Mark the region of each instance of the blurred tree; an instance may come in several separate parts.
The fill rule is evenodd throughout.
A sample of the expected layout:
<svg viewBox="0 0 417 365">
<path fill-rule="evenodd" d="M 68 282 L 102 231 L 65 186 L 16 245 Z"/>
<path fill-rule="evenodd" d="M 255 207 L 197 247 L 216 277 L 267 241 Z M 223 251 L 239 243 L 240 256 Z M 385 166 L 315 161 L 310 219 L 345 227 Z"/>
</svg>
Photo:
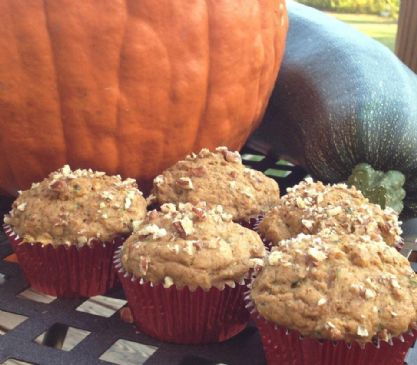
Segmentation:
<svg viewBox="0 0 417 365">
<path fill-rule="evenodd" d="M 396 53 L 401 60 L 410 67 L 413 71 L 417 72 L 417 0 L 401 0 L 401 5 L 398 22 L 398 29 L 396 41 Z"/>
<path fill-rule="evenodd" d="M 323 10 L 329 10 L 343 12 L 353 12 L 375 14 L 385 14 L 394 18 L 398 17 L 399 10 L 400 0 L 298 0 L 298 2 Z"/>
</svg>

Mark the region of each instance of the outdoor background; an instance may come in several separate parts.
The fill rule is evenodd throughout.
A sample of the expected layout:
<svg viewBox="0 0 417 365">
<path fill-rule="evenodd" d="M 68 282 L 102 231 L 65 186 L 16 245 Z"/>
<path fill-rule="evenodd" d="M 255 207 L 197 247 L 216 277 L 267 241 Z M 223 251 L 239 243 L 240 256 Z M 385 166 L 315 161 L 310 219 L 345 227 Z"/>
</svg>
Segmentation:
<svg viewBox="0 0 417 365">
<path fill-rule="evenodd" d="M 400 0 L 296 0 L 300 3 L 311 6 L 324 11 L 330 15 L 335 17 L 349 24 L 360 31 L 381 42 L 394 51 Z"/>
</svg>

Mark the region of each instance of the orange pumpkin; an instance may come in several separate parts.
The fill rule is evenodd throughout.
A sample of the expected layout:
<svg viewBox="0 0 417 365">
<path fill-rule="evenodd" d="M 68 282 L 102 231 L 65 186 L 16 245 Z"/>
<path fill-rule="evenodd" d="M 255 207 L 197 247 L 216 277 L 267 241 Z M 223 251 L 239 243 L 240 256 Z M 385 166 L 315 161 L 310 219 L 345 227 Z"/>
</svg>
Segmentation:
<svg viewBox="0 0 417 365">
<path fill-rule="evenodd" d="M 0 189 L 2 193 L 14 194 L 66 163 L 74 167 L 86 167 L 137 178 L 143 188 L 159 172 L 192 151 L 223 145 L 239 149 L 260 120 L 271 92 L 282 58 L 287 28 L 286 0 L 99 0 L 33 0 L 5 0 L 0 2 Z"/>
</svg>

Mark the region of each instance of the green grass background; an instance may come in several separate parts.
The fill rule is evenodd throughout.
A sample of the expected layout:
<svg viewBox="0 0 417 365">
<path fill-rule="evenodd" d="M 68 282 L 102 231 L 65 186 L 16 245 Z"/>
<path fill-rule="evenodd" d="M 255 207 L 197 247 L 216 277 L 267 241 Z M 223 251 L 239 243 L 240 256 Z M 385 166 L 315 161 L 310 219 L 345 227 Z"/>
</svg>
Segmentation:
<svg viewBox="0 0 417 365">
<path fill-rule="evenodd" d="M 385 45 L 393 51 L 395 47 L 395 40 L 397 29 L 397 22 L 392 19 L 374 15 L 362 14 L 350 14 L 342 13 L 326 12 L 328 15 L 336 17 L 336 18 L 349 24 L 358 30 L 379 41 Z"/>
</svg>

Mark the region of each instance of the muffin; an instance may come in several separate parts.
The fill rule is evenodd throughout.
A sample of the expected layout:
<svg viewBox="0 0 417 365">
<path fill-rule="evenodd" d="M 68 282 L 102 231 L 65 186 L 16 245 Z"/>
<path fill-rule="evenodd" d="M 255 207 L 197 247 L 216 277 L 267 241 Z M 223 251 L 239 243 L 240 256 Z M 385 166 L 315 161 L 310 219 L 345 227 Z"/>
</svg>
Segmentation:
<svg viewBox="0 0 417 365">
<path fill-rule="evenodd" d="M 22 192 L 12 205 L 12 210 L 4 217 L 5 229 L 17 254 L 19 262 L 26 277 L 33 288 L 44 293 L 61 297 L 90 296 L 102 294 L 114 284 L 115 273 L 112 267 L 112 258 L 115 249 L 132 230 L 142 221 L 146 214 L 146 202 L 133 179 L 122 180 L 120 176 L 108 176 L 104 173 L 90 170 L 73 170 L 67 165 L 57 171 L 52 173 L 40 183 L 34 183 L 30 189 Z"/>
<path fill-rule="evenodd" d="M 372 237 L 382 236 L 385 242 L 389 245 L 399 247 L 402 243 L 400 224 L 396 213 L 390 208 L 382 209 L 379 205 L 371 203 L 354 187 L 348 187 L 344 184 L 325 185 L 309 178 L 294 187 L 287 189 L 287 194 L 283 196 L 276 206 L 266 214 L 257 229 L 261 236 L 275 246 L 279 241 L 297 236 L 299 233 L 314 234 L 326 228 L 333 228 L 339 232 L 347 234 L 368 235 Z"/>
<path fill-rule="evenodd" d="M 244 307 L 243 295 L 250 272 L 263 263 L 265 249 L 261 240 L 255 232 L 231 221 L 231 214 L 224 212 L 220 205 L 210 210 L 203 202 L 195 206 L 189 203 L 179 203 L 178 207 L 171 203 L 161 205 L 161 211 L 151 211 L 133 234 L 125 241 L 121 250 L 115 257 L 116 265 L 136 325 L 143 332 L 160 340 L 178 343 L 206 343 L 223 341 L 242 331 L 247 323 L 249 314 Z"/>
<path fill-rule="evenodd" d="M 201 201 L 207 202 L 209 206 L 213 207 L 219 204 L 223 206 L 226 212 L 232 214 L 232 219 L 236 222 L 248 222 L 253 218 L 275 206 L 279 200 L 279 188 L 276 182 L 262 173 L 243 166 L 240 153 L 230 151 L 225 147 L 218 147 L 212 153 L 207 149 L 203 149 L 197 154 L 193 153 L 166 170 L 154 179 L 150 201 L 157 204 L 187 202 L 195 204 Z"/>
<path fill-rule="evenodd" d="M 260 330 L 268 362 L 272 364 L 368 364 L 403 364 L 405 354 L 415 339 L 408 333 L 415 328 L 417 319 L 417 278 L 408 261 L 393 247 L 388 246 L 381 237 L 372 238 L 366 235 L 348 235 L 338 234 L 328 228 L 313 236 L 300 234 L 296 238 L 282 241 L 272 251 L 266 260 L 265 266 L 253 282 L 249 298 L 253 307 L 255 320 Z"/>
</svg>

